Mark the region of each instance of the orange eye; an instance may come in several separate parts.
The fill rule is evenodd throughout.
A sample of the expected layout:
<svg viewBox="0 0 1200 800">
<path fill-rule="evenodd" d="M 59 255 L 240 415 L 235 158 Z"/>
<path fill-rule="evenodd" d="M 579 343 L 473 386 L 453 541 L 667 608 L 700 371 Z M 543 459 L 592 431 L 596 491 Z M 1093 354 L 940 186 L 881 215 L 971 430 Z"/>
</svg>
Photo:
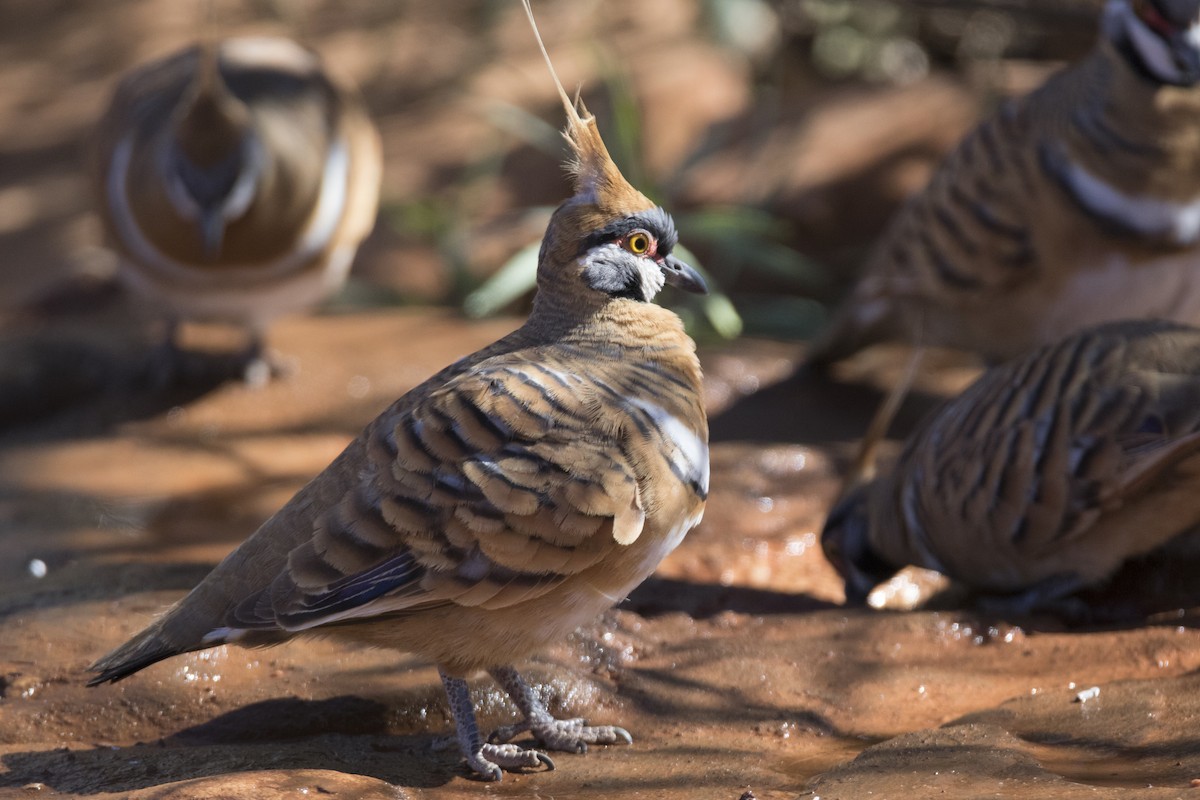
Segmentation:
<svg viewBox="0 0 1200 800">
<path fill-rule="evenodd" d="M 632 253 L 638 255 L 646 254 L 650 250 L 651 240 L 648 234 L 639 231 L 632 234 L 626 239 L 626 247 Z"/>
</svg>

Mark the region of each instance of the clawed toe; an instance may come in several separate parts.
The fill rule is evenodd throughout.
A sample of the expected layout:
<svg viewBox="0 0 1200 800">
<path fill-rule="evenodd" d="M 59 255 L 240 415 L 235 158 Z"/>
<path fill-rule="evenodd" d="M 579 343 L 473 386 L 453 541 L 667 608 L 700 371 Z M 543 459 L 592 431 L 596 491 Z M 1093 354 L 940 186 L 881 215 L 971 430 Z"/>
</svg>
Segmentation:
<svg viewBox="0 0 1200 800">
<path fill-rule="evenodd" d="M 536 739 L 548 749 L 580 753 L 586 752 L 588 744 L 615 744 L 619 742 L 632 745 L 632 737 L 625 729 L 615 726 L 587 726 L 582 718 L 568 720 L 553 720 L 546 724 L 532 726 L 531 730 Z"/>
<path fill-rule="evenodd" d="M 549 756 L 536 750 L 522 748 L 513 744 L 485 744 L 467 760 L 471 769 L 483 779 L 490 782 L 501 781 L 504 770 L 533 769 L 544 767 L 548 770 L 555 770 L 555 764 Z"/>
<path fill-rule="evenodd" d="M 547 749 L 566 752 L 585 753 L 589 744 L 632 744 L 632 737 L 625 729 L 615 726 L 587 726 L 583 717 L 563 720 L 551 719 L 538 724 L 531 724 L 528 720 L 498 728 L 488 737 L 488 742 L 494 744 L 508 742 L 527 730 Z"/>
<path fill-rule="evenodd" d="M 492 675 L 511 697 L 524 718 L 522 722 L 497 729 L 488 740 L 492 742 L 505 742 L 528 730 L 546 749 L 566 752 L 585 753 L 589 744 L 614 744 L 620 742 L 632 745 L 632 737 L 625 729 L 614 726 L 588 726 L 584 718 L 576 718 L 560 720 L 554 718 L 539 699 L 531 693 L 519 674 L 510 665 L 489 670 Z"/>
<path fill-rule="evenodd" d="M 628 745 L 633 745 L 633 739 L 630 733 L 622 727 L 616 726 L 606 726 L 605 730 L 609 732 L 607 735 L 613 737 L 602 743 L 609 744 L 614 744 L 619 742 Z"/>
</svg>

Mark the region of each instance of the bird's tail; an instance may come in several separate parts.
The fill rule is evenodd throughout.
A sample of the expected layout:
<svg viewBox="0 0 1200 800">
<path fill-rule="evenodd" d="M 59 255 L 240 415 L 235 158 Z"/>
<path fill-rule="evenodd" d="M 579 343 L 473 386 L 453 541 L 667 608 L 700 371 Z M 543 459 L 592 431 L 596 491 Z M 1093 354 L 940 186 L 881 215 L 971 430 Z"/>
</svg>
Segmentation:
<svg viewBox="0 0 1200 800">
<path fill-rule="evenodd" d="M 87 686 L 96 686 L 103 683 L 118 681 L 157 662 L 176 655 L 213 646 L 219 642 L 179 645 L 172 643 L 164 634 L 166 615 L 136 636 L 92 664 L 88 669 L 97 674 L 88 681 Z"/>
</svg>

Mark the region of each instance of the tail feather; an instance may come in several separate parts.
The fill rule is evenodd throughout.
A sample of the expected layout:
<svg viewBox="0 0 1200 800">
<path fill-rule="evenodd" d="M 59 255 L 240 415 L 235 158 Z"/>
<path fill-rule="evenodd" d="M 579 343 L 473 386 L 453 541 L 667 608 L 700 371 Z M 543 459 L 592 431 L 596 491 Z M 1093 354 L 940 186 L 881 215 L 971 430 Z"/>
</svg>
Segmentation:
<svg viewBox="0 0 1200 800">
<path fill-rule="evenodd" d="M 141 652 L 126 654 L 124 647 L 89 666 L 89 671 L 100 673 L 88 680 L 87 686 L 92 687 L 109 682 L 116 682 L 153 664 L 179 654 L 190 651 L 161 646 L 156 648 L 148 648 Z"/>
<path fill-rule="evenodd" d="M 108 682 L 116 682 L 153 664 L 176 655 L 208 648 L 220 644 L 220 641 L 204 641 L 181 645 L 170 642 L 164 634 L 164 617 L 127 642 L 89 666 L 89 671 L 99 673 L 88 681 L 87 686 L 95 686 Z"/>
<path fill-rule="evenodd" d="M 96 674 L 87 684 L 91 686 L 120 680 L 164 659 L 229 643 L 252 647 L 274 644 L 291 637 L 291 632 L 272 626 L 251 629 L 237 621 L 234 612 L 240 603 L 261 592 L 286 568 L 289 553 L 313 534 L 315 517 L 321 509 L 336 506 L 364 467 L 365 449 L 361 438 L 343 452 L 325 473 L 302 490 L 252 536 L 216 566 L 210 574 L 186 596 L 128 641 L 94 663 L 89 669 Z"/>
<path fill-rule="evenodd" d="M 162 632 L 156 629 L 146 631 L 89 666 L 88 671 L 100 673 L 88 680 L 87 686 L 97 686 L 103 683 L 119 681 L 155 663 L 175 656 L 235 643 L 239 646 L 252 648 L 276 645 L 292 637 L 293 633 L 278 628 L 254 630 L 219 628 L 200 638 L 189 639 L 190 644 L 175 644 L 168 642 Z"/>
</svg>

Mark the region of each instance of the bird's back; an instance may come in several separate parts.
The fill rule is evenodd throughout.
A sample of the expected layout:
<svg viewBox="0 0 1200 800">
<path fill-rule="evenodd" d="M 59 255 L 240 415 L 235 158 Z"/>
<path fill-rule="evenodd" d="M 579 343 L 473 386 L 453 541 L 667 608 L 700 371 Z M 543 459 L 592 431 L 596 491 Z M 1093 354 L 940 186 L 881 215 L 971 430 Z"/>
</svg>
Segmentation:
<svg viewBox="0 0 1200 800">
<path fill-rule="evenodd" d="M 1163 219 L 1148 219 L 1146 208 L 1186 211 L 1200 198 L 1200 89 L 1155 85 L 1136 72 L 1108 40 L 1102 39 L 1086 59 L 1060 72 L 1028 96 L 1008 102 L 971 132 L 936 170 L 927 187 L 903 206 L 874 250 L 862 278 L 813 352 L 815 362 L 833 362 L 881 339 L 896 337 L 972 350 L 993 361 L 1003 361 L 1089 325 L 1122 318 L 1159 317 L 1200 322 L 1200 282 L 1192 277 L 1196 235 L 1175 236 Z"/>
<path fill-rule="evenodd" d="M 1083 332 L 989 372 L 935 415 L 908 441 L 886 489 L 871 496 L 872 547 L 895 565 L 914 563 L 938 569 L 979 588 L 1013 592 L 1058 574 L 1077 574 L 1091 582 L 1103 577 L 1127 558 L 1150 550 L 1200 521 L 1200 505 L 1195 490 L 1200 463 L 1200 330 L 1155 320 L 1108 324 Z"/>
</svg>

